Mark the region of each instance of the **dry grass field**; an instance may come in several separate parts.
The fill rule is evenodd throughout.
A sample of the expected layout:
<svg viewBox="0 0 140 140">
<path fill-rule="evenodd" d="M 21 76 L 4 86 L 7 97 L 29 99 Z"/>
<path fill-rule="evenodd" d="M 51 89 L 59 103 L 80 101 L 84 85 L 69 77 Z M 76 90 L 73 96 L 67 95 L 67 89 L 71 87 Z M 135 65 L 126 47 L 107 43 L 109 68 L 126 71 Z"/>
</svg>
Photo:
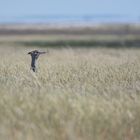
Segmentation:
<svg viewBox="0 0 140 140">
<path fill-rule="evenodd" d="M 38 72 L 34 73 L 30 71 L 30 57 L 26 53 L 33 48 L 15 47 L 0 47 L 0 54 L 1 57 L 0 64 L 0 139 L 6 140 L 47 140 L 45 139 L 54 140 L 140 140 L 140 85 L 140 49 L 108 49 L 104 48 L 82 49 L 49 49 L 49 54 L 40 57 L 38 63 Z M 41 48 L 41 50 L 46 50 L 46 48 Z"/>
<path fill-rule="evenodd" d="M 113 48 L 99 47 L 95 48 L 93 47 L 87 48 L 73 47 L 59 48 L 45 47 L 39 48 L 27 46 L 22 44 L 18 45 L 11 42 L 28 40 L 32 42 L 31 38 L 23 36 L 1 36 L 0 37 L 0 139 L 3 140 L 140 140 L 140 48 Z M 41 56 L 38 61 L 38 68 L 37 73 L 33 73 L 30 69 L 30 56 L 26 54 L 33 49 L 37 49 L 45 51 L 47 50 L 50 52 Z M 35 41 L 38 37 L 34 35 Z"/>
</svg>

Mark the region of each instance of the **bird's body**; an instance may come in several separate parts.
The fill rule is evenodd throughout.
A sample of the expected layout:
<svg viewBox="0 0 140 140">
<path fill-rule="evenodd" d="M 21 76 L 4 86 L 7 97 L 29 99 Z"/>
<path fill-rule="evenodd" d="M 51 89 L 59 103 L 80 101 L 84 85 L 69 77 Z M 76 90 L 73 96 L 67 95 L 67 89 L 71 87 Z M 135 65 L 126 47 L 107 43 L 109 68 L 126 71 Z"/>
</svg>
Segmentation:
<svg viewBox="0 0 140 140">
<path fill-rule="evenodd" d="M 40 52 L 37 50 L 35 50 L 28 53 L 29 54 L 31 55 L 31 69 L 34 71 L 32 72 L 36 72 L 36 61 L 38 58 L 40 54 L 45 54 L 47 52 Z"/>
</svg>

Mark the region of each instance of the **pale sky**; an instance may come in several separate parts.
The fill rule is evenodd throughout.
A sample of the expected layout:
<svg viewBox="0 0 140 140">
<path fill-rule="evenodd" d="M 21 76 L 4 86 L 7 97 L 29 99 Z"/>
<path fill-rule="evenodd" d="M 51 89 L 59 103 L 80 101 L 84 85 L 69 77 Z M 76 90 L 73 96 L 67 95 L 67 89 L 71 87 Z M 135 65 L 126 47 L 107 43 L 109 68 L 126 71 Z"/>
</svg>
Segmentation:
<svg viewBox="0 0 140 140">
<path fill-rule="evenodd" d="M 0 0 L 0 17 L 18 17 L 27 16 L 46 15 L 71 15 L 75 16 L 80 15 L 106 15 L 104 14 L 113 15 L 132 16 L 140 17 L 140 0 Z"/>
</svg>

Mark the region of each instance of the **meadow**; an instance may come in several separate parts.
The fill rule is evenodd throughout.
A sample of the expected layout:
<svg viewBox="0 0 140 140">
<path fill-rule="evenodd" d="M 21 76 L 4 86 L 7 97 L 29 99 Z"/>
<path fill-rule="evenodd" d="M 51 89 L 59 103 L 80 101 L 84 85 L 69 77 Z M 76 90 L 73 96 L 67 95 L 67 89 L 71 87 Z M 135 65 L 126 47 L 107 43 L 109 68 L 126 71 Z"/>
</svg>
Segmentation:
<svg viewBox="0 0 140 140">
<path fill-rule="evenodd" d="M 0 36 L 0 116 L 0 139 L 7 140 L 87 140 L 140 140 L 140 83 L 140 49 L 137 47 L 120 47 L 116 48 L 103 46 L 91 47 L 69 46 L 51 47 L 42 47 L 35 45 L 30 46 L 18 42 L 28 41 L 45 40 L 45 35 L 44 38 L 37 35 L 28 37 L 14 35 L 16 36 Z M 46 55 L 39 56 L 37 73 L 32 72 L 30 69 L 30 56 L 26 54 L 33 49 L 48 51 Z M 128 39 L 128 36 L 123 37 Z M 78 36 L 77 38 L 83 38 Z"/>
</svg>

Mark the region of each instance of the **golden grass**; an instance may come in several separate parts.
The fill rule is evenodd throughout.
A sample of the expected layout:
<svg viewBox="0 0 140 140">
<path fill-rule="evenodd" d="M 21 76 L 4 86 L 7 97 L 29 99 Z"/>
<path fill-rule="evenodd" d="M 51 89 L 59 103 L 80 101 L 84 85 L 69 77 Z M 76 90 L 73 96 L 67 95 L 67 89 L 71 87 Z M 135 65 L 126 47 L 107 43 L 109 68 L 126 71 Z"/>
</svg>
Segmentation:
<svg viewBox="0 0 140 140">
<path fill-rule="evenodd" d="M 1 57 L 0 64 L 0 139 L 6 140 L 82 140 L 139 140 L 140 138 L 140 92 L 140 49 L 108 49 L 104 48 L 88 49 L 82 48 L 84 49 L 49 49 L 49 54 L 40 57 L 38 61 L 38 71 L 36 74 L 30 71 L 30 56 L 26 55 L 31 48 L 20 48 L 0 47 L 0 54 Z M 42 50 L 46 50 L 44 47 Z"/>
</svg>

